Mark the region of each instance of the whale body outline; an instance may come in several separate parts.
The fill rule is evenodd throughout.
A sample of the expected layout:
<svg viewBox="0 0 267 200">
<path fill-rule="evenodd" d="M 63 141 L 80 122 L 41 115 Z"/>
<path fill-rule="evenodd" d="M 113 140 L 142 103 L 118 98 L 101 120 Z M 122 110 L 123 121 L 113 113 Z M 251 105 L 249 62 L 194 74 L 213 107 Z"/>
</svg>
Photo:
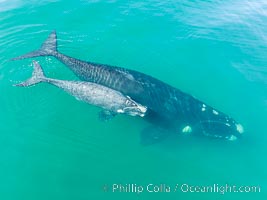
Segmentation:
<svg viewBox="0 0 267 200">
<path fill-rule="evenodd" d="M 104 120 L 108 120 L 118 114 L 124 114 L 132 116 L 137 116 L 144 117 L 148 108 L 139 104 L 133 100 L 128 96 L 126 96 L 119 92 L 110 88 L 97 84 L 91 82 L 79 81 L 59 80 L 61 79 L 48 78 L 44 73 L 42 66 L 37 62 L 33 60 L 33 72 L 31 77 L 25 81 L 14 85 L 20 87 L 27 87 L 36 85 L 40 83 L 47 83 L 57 87 L 63 90 L 80 101 L 99 107 L 103 109 L 99 115 Z"/>
<path fill-rule="evenodd" d="M 148 113 L 146 118 L 158 127 L 168 130 L 185 133 L 193 133 L 197 135 L 203 135 L 216 138 L 222 138 L 230 140 L 234 140 L 242 136 L 244 130 L 242 126 L 231 117 L 186 93 L 151 76 L 134 70 L 86 61 L 74 58 L 61 53 L 57 49 L 57 38 L 56 31 L 52 31 L 45 42 L 42 45 L 40 49 L 12 59 L 13 60 L 18 60 L 28 58 L 43 56 L 53 56 L 71 69 L 81 80 L 96 83 L 111 88 L 120 92 L 125 95 L 129 96 L 135 101 L 148 108 Z M 158 140 L 158 134 L 154 137 Z M 160 134 L 160 140 L 162 134 Z"/>
</svg>

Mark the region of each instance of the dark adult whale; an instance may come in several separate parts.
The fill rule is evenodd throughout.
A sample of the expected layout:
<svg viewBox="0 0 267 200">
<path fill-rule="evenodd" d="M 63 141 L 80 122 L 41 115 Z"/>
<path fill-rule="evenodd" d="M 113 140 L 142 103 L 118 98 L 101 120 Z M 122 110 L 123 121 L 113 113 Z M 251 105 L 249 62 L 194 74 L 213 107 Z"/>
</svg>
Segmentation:
<svg viewBox="0 0 267 200">
<path fill-rule="evenodd" d="M 232 118 L 229 116 L 198 100 L 192 96 L 181 91 L 157 79 L 145 74 L 133 70 L 101 64 L 79 60 L 63 54 L 57 50 L 57 38 L 56 33 L 54 30 L 40 48 L 40 49 L 12 59 L 15 60 L 41 56 L 53 56 L 66 65 L 82 80 L 92 82 L 111 88 L 131 97 L 132 99 L 141 104 L 148 107 L 148 112 L 145 117 L 159 127 L 176 132 L 191 133 L 195 135 L 203 135 L 218 138 L 222 138 L 230 140 L 234 140 L 241 136 L 243 132 L 243 127 Z M 165 138 L 166 134 L 159 131 L 152 131 L 147 129 L 147 131 L 143 131 L 143 136 L 155 141 Z"/>
</svg>

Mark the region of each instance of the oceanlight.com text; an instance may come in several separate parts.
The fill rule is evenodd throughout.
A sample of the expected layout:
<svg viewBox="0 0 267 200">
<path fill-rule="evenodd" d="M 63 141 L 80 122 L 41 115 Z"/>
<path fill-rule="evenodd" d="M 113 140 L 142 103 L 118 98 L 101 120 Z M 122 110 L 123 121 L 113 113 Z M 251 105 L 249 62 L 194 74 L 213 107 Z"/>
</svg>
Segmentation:
<svg viewBox="0 0 267 200">
<path fill-rule="evenodd" d="M 105 185 L 104 185 L 103 189 L 105 192 L 122 193 L 135 193 L 139 194 L 144 192 L 151 193 L 169 193 L 173 192 L 178 193 L 217 193 L 223 195 L 227 193 L 259 193 L 261 192 L 261 188 L 260 186 L 252 185 L 246 185 L 222 184 L 200 185 L 194 185 L 185 183 L 172 185 L 170 184 L 150 184 L 152 183 L 141 185 L 143 184 L 125 184 L 115 183 L 117 184 Z"/>
</svg>

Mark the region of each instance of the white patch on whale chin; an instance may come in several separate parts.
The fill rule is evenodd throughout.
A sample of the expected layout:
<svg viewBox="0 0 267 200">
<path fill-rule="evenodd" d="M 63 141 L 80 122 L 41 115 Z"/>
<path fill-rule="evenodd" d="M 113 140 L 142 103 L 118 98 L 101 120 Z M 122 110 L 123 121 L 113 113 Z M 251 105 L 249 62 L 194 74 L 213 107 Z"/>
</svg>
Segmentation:
<svg viewBox="0 0 267 200">
<path fill-rule="evenodd" d="M 244 129 L 242 125 L 240 124 L 236 124 L 236 128 L 239 133 L 242 134 L 244 131 Z"/>
<path fill-rule="evenodd" d="M 190 126 L 186 126 L 182 129 L 182 133 L 191 133 L 192 132 L 192 128 Z"/>
<path fill-rule="evenodd" d="M 125 112 L 121 109 L 118 109 L 117 112 L 119 113 L 123 113 Z"/>
<path fill-rule="evenodd" d="M 140 117 L 144 117 L 146 115 L 144 114 L 140 114 Z"/>
</svg>

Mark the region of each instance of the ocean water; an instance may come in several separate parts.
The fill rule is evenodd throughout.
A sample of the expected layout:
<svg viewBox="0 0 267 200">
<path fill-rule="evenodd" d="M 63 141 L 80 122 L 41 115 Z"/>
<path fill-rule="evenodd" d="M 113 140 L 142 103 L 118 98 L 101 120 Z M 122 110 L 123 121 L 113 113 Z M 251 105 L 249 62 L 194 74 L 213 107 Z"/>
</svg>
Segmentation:
<svg viewBox="0 0 267 200">
<path fill-rule="evenodd" d="M 267 2 L 263 0 L 238 0 L 234 1 L 204 0 L 173 0 L 121 1 L 111 0 L 107 1 L 89 0 L 76 1 L 51 0 L 44 1 L 0 0 L 0 174 L 0 196 L 2 200 L 69 199 L 81 200 L 102 199 L 231 199 L 265 199 L 267 195 L 267 165 L 266 156 L 267 130 L 266 126 L 267 118 Z M 243 138 L 233 142 L 175 135 L 160 143 L 149 146 L 141 146 L 139 133 L 149 124 L 140 118 L 127 116 L 118 116 L 105 124 L 97 118 L 100 109 L 77 100 L 55 87 L 44 83 L 30 88 L 18 88 L 11 85 L 30 77 L 32 70 L 32 59 L 17 61 L 9 61 L 14 57 L 39 48 L 42 43 L 53 29 L 57 31 L 59 51 L 76 58 L 133 69 L 153 76 L 196 97 L 233 117 L 243 125 L 245 130 Z M 180 190 L 183 184 L 193 186 L 225 185 L 248 186 L 260 186 L 260 192 L 241 193 L 227 192 L 223 193 L 223 187 L 217 192 L 193 192 Z M 68 68 L 52 57 L 35 58 L 44 68 L 47 75 L 59 79 L 78 80 Z M 156 190 L 160 186 L 171 186 L 171 192 Z M 144 190 L 138 194 L 134 189 L 126 191 L 127 186 Z M 156 189 L 148 192 L 146 186 L 153 183 Z M 125 186 L 124 190 L 112 190 L 116 185 Z M 177 184 L 180 189 L 173 191 Z"/>
</svg>

